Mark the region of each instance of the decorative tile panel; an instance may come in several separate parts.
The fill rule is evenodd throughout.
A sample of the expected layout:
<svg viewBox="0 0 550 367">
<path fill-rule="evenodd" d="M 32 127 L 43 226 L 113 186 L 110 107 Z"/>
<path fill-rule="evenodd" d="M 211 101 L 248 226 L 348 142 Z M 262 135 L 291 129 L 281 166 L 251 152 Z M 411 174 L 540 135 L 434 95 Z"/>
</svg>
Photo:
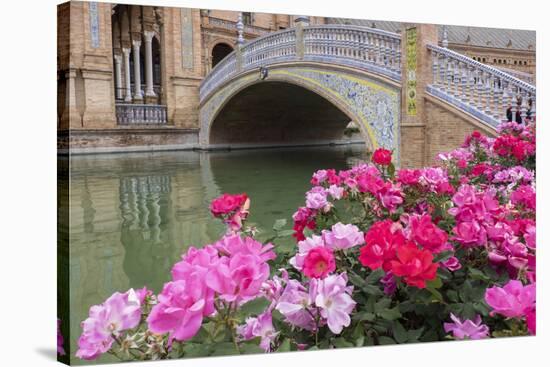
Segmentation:
<svg viewBox="0 0 550 367">
<path fill-rule="evenodd" d="M 182 30 L 181 36 L 182 42 L 181 46 L 182 52 L 182 65 L 184 69 L 193 69 L 194 65 L 193 44 L 193 28 L 192 9 L 182 8 L 181 11 L 181 26 Z"/>
<path fill-rule="evenodd" d="M 91 43 L 92 48 L 99 48 L 100 44 L 99 31 L 99 25 L 98 2 L 90 2 L 89 5 L 90 27 L 90 31 Z"/>
</svg>

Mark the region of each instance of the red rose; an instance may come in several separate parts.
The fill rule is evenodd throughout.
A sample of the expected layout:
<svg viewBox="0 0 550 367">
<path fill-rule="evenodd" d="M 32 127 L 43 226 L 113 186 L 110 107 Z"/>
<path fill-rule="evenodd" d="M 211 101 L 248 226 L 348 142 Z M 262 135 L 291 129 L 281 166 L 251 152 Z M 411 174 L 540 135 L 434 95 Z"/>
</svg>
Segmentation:
<svg viewBox="0 0 550 367">
<path fill-rule="evenodd" d="M 223 215 L 227 215 L 232 213 L 243 206 L 248 199 L 247 194 L 237 194 L 233 195 L 225 193 L 224 194 L 213 200 L 210 205 L 210 210 L 214 217 L 219 217 Z"/>
<path fill-rule="evenodd" d="M 399 224 L 395 223 L 390 220 L 385 220 L 374 223 L 366 234 L 365 239 L 366 245 L 361 248 L 359 259 L 362 265 L 368 267 L 373 270 L 377 269 L 381 267 L 386 271 L 390 268 L 390 261 L 395 259 L 396 248 L 407 241 L 401 229 Z"/>
<path fill-rule="evenodd" d="M 392 156 L 392 152 L 389 150 L 383 148 L 379 148 L 374 151 L 374 152 L 372 156 L 372 162 L 379 165 L 386 166 L 390 165 L 391 163 Z"/>
<path fill-rule="evenodd" d="M 409 222 L 412 238 L 415 241 L 424 248 L 434 252 L 440 252 L 447 241 L 448 237 L 447 233 L 434 224 L 429 214 L 424 214 L 421 216 L 415 215 L 410 217 Z"/>
<path fill-rule="evenodd" d="M 394 275 L 401 277 L 409 285 L 421 288 L 426 288 L 426 281 L 435 279 L 438 267 L 438 263 L 433 263 L 433 254 L 429 251 L 420 249 L 412 243 L 408 243 L 405 245 L 399 246 L 396 251 L 397 259 L 390 262 L 391 270 Z"/>
</svg>

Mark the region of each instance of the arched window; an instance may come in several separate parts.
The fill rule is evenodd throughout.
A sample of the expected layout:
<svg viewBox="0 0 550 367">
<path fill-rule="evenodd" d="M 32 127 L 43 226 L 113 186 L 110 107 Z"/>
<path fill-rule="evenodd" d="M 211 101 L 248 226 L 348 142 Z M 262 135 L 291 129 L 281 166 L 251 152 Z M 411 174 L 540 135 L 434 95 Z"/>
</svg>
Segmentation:
<svg viewBox="0 0 550 367">
<path fill-rule="evenodd" d="M 222 60 L 229 54 L 233 51 L 232 47 L 225 43 L 218 43 L 213 47 L 212 52 L 212 68 L 213 68 Z"/>
</svg>

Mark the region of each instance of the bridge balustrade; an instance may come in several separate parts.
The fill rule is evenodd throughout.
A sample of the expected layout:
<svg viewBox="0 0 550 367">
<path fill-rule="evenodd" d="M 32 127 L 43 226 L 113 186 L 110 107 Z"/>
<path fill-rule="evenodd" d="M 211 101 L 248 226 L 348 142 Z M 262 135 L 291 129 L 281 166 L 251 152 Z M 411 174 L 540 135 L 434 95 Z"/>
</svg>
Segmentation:
<svg viewBox="0 0 550 367">
<path fill-rule="evenodd" d="M 500 70 L 476 61 L 466 56 L 445 48 L 432 45 L 428 45 L 432 60 L 432 84 L 428 86 L 427 91 L 431 94 L 443 99 L 464 111 L 469 112 L 483 121 L 496 127 L 501 122 L 510 118 L 514 121 L 519 120 L 524 121 L 526 117 L 534 118 L 536 114 L 536 87 Z"/>
<path fill-rule="evenodd" d="M 382 75 L 401 83 L 401 38 L 399 34 L 366 27 L 347 25 L 314 25 L 288 29 L 266 35 L 248 42 L 227 56 L 205 77 L 200 86 L 200 99 L 201 103 L 225 83 L 242 73 L 280 63 L 289 63 L 305 61 L 348 66 Z M 496 127 L 501 121 L 509 119 L 516 121 L 536 117 L 536 87 L 502 70 L 478 62 L 466 56 L 445 48 L 434 45 L 427 45 L 432 59 L 432 81 L 427 87 L 426 93 L 444 100 L 465 112 L 492 126 Z"/>
<path fill-rule="evenodd" d="M 202 101 L 220 86 L 235 75 L 261 67 L 284 62 L 309 61 L 346 65 L 378 73 L 397 81 L 401 80 L 401 38 L 399 34 L 366 27 L 342 25 L 317 25 L 300 28 L 293 28 L 269 34 L 246 43 L 239 49 L 226 56 L 206 77 L 200 85 L 200 100 Z"/>
</svg>

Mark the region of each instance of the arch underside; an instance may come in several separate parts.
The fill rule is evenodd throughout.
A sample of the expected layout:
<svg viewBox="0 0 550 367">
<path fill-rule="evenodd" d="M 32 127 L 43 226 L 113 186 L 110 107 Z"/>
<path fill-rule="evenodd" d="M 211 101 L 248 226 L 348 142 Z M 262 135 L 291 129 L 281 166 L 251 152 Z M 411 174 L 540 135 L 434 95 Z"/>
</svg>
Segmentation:
<svg viewBox="0 0 550 367">
<path fill-rule="evenodd" d="M 227 83 L 209 98 L 200 108 L 200 139 L 201 147 L 207 149 L 219 146 L 234 146 L 250 143 L 255 145 L 266 144 L 320 143 L 342 141 L 344 128 L 350 121 L 354 121 L 360 129 L 362 138 L 370 150 L 381 146 L 395 150 L 399 158 L 399 120 L 400 92 L 398 87 L 380 81 L 364 74 L 342 71 L 312 65 L 302 66 L 285 65 L 280 67 L 271 66 L 266 80 L 260 80 L 260 73 L 256 71 L 243 74 Z"/>
</svg>

